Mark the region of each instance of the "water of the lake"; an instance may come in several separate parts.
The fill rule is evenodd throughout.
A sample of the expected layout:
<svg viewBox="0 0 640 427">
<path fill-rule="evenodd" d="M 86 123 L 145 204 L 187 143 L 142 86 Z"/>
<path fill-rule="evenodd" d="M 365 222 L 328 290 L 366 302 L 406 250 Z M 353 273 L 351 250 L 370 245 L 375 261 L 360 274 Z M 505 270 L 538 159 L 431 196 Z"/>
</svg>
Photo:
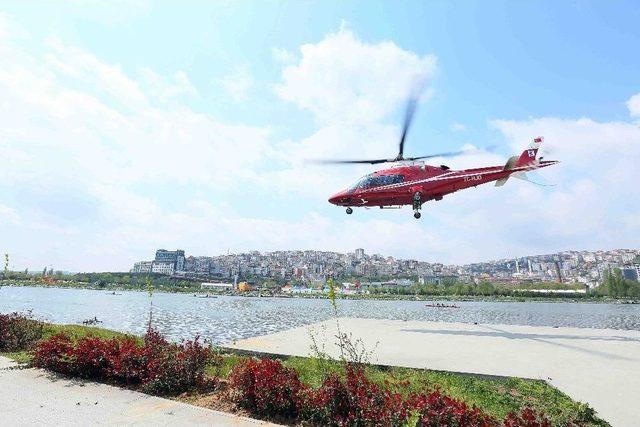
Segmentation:
<svg viewBox="0 0 640 427">
<path fill-rule="evenodd" d="M 153 314 L 154 326 L 170 338 L 176 340 L 191 338 L 198 334 L 216 343 L 224 343 L 239 339 L 276 332 L 331 318 L 332 314 L 330 301 L 322 299 L 283 298 L 257 298 L 222 296 L 215 298 L 197 298 L 192 295 L 180 294 L 154 293 L 153 298 Z M 624 329 L 640 330 L 640 305 L 622 304 L 548 302 L 455 302 L 460 308 L 443 309 L 425 307 L 425 301 L 338 300 L 340 315 L 349 317 L 436 321 L 469 322 L 522 325 Z M 55 323 L 79 323 L 83 320 L 96 317 L 104 322 L 99 326 L 111 329 L 138 334 L 144 333 L 148 322 L 149 298 L 148 293 L 119 291 L 117 296 L 104 291 L 75 289 L 14 287 L 1 287 L 0 292 L 0 313 L 32 310 L 32 314 L 39 319 Z"/>
</svg>

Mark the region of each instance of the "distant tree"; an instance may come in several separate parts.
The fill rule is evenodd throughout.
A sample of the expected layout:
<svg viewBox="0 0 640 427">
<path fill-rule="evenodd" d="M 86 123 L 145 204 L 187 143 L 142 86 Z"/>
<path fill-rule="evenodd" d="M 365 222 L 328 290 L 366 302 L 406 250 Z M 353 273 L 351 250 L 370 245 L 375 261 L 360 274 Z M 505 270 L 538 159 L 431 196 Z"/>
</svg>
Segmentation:
<svg viewBox="0 0 640 427">
<path fill-rule="evenodd" d="M 458 284 L 456 278 L 450 277 L 445 277 L 441 279 L 442 284 L 446 286 L 449 286 Z"/>
<path fill-rule="evenodd" d="M 4 279 L 8 278 L 8 274 L 9 258 L 9 254 L 5 252 L 4 259 L 5 257 L 4 262 L 3 277 Z"/>
<path fill-rule="evenodd" d="M 637 287 L 630 281 L 624 278 L 620 269 L 615 267 L 615 269 L 606 271 L 604 277 L 603 282 L 601 285 L 602 290 L 599 292 L 616 298 L 619 297 L 623 297 L 634 296 L 638 292 Z"/>
<path fill-rule="evenodd" d="M 614 273 L 619 284 L 621 296 L 625 296 L 626 297 L 631 296 L 629 295 L 630 285 L 630 280 L 625 279 L 620 269 L 614 269 L 616 270 Z"/>
<path fill-rule="evenodd" d="M 636 281 L 629 281 L 628 279 L 629 286 L 628 295 L 629 297 L 640 298 L 640 282 Z"/>
<path fill-rule="evenodd" d="M 148 328 L 147 332 L 151 332 L 152 328 L 153 320 L 153 294 L 154 288 L 152 280 L 147 276 L 145 280 L 146 289 L 148 293 L 149 299 L 149 311 L 148 324 Z"/>
<path fill-rule="evenodd" d="M 476 289 L 477 293 L 481 294 L 482 295 L 490 295 L 494 294 L 495 289 L 494 285 L 491 282 L 484 280 L 478 284 Z"/>
</svg>

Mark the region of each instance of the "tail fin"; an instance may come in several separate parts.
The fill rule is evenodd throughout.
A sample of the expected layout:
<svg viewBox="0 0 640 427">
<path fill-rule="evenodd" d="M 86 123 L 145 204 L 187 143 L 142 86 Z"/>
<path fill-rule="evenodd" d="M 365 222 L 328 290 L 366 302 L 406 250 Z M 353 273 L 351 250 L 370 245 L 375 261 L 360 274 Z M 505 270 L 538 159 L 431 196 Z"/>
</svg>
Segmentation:
<svg viewBox="0 0 640 427">
<path fill-rule="evenodd" d="M 520 167 L 528 165 L 536 162 L 537 154 L 541 144 L 543 140 L 543 137 L 535 137 L 528 147 L 524 150 L 515 163 L 514 167 Z"/>
<path fill-rule="evenodd" d="M 508 160 L 503 169 L 504 170 L 511 170 L 515 168 L 520 167 L 531 165 L 537 161 L 537 154 L 541 144 L 543 140 L 543 137 L 535 137 L 527 148 L 522 152 L 520 156 L 513 156 Z M 507 182 L 509 175 L 496 181 L 495 186 L 503 186 Z"/>
</svg>

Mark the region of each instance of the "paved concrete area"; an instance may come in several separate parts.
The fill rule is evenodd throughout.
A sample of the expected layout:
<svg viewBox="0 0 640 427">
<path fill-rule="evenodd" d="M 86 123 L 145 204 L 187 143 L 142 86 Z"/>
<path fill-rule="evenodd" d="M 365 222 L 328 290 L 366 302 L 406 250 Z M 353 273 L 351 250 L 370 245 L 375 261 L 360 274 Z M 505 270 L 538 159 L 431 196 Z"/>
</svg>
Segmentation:
<svg viewBox="0 0 640 427">
<path fill-rule="evenodd" d="M 372 349 L 377 344 L 372 363 L 400 366 L 482 374 L 519 377 L 545 380 L 575 399 L 590 404 L 600 416 L 615 426 L 631 427 L 640 425 L 640 331 L 519 326 L 390 320 L 341 318 L 340 323 L 342 331 L 362 340 L 367 348 Z M 233 348 L 262 352 L 304 356 L 310 354 L 311 334 L 315 334 L 317 341 L 326 343 L 326 351 L 337 357 L 339 351 L 335 345 L 336 321 L 332 320 L 275 334 L 242 340 L 229 345 Z"/>
<path fill-rule="evenodd" d="M 273 424 L 198 407 L 102 384 L 76 380 L 65 379 L 38 369 L 11 369 L 15 365 L 8 359 L 0 356 L 0 425 L 5 426 L 79 426 L 102 425 L 171 426 L 195 426 L 199 425 L 244 427 L 275 426 Z"/>
</svg>

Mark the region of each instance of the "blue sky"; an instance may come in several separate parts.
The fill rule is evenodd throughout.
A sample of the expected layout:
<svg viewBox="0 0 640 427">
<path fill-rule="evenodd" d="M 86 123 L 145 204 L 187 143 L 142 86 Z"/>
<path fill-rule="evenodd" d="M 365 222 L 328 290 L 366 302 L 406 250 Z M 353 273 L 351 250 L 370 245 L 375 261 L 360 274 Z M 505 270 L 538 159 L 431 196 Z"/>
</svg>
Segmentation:
<svg viewBox="0 0 640 427">
<path fill-rule="evenodd" d="M 636 246 L 640 229 L 639 174 L 635 167 L 640 151 L 640 85 L 639 75 L 640 7 L 636 2 L 232 2 L 191 2 L 93 1 L 7 3 L 0 6 L 0 145 L 5 153 L 5 166 L 0 173 L 0 249 L 11 254 L 14 267 L 40 269 L 45 265 L 68 270 L 125 270 L 135 260 L 149 258 L 157 247 L 180 248 L 197 255 L 246 250 L 305 249 L 352 250 L 356 247 L 394 256 L 457 263 L 564 250 Z M 546 136 L 547 156 L 564 162 L 554 170 L 541 172 L 541 180 L 557 185 L 544 188 L 522 182 L 459 193 L 425 208 L 422 221 L 416 222 L 409 211 L 358 211 L 349 217 L 325 201 L 329 195 L 371 169 L 309 167 L 301 161 L 307 157 L 393 155 L 406 93 L 417 74 L 426 77 L 427 88 L 408 141 L 407 152 L 417 155 L 475 145 L 478 155 L 446 160 L 453 167 L 500 164 L 537 134 Z M 482 151 L 495 144 L 495 152 Z"/>
</svg>

